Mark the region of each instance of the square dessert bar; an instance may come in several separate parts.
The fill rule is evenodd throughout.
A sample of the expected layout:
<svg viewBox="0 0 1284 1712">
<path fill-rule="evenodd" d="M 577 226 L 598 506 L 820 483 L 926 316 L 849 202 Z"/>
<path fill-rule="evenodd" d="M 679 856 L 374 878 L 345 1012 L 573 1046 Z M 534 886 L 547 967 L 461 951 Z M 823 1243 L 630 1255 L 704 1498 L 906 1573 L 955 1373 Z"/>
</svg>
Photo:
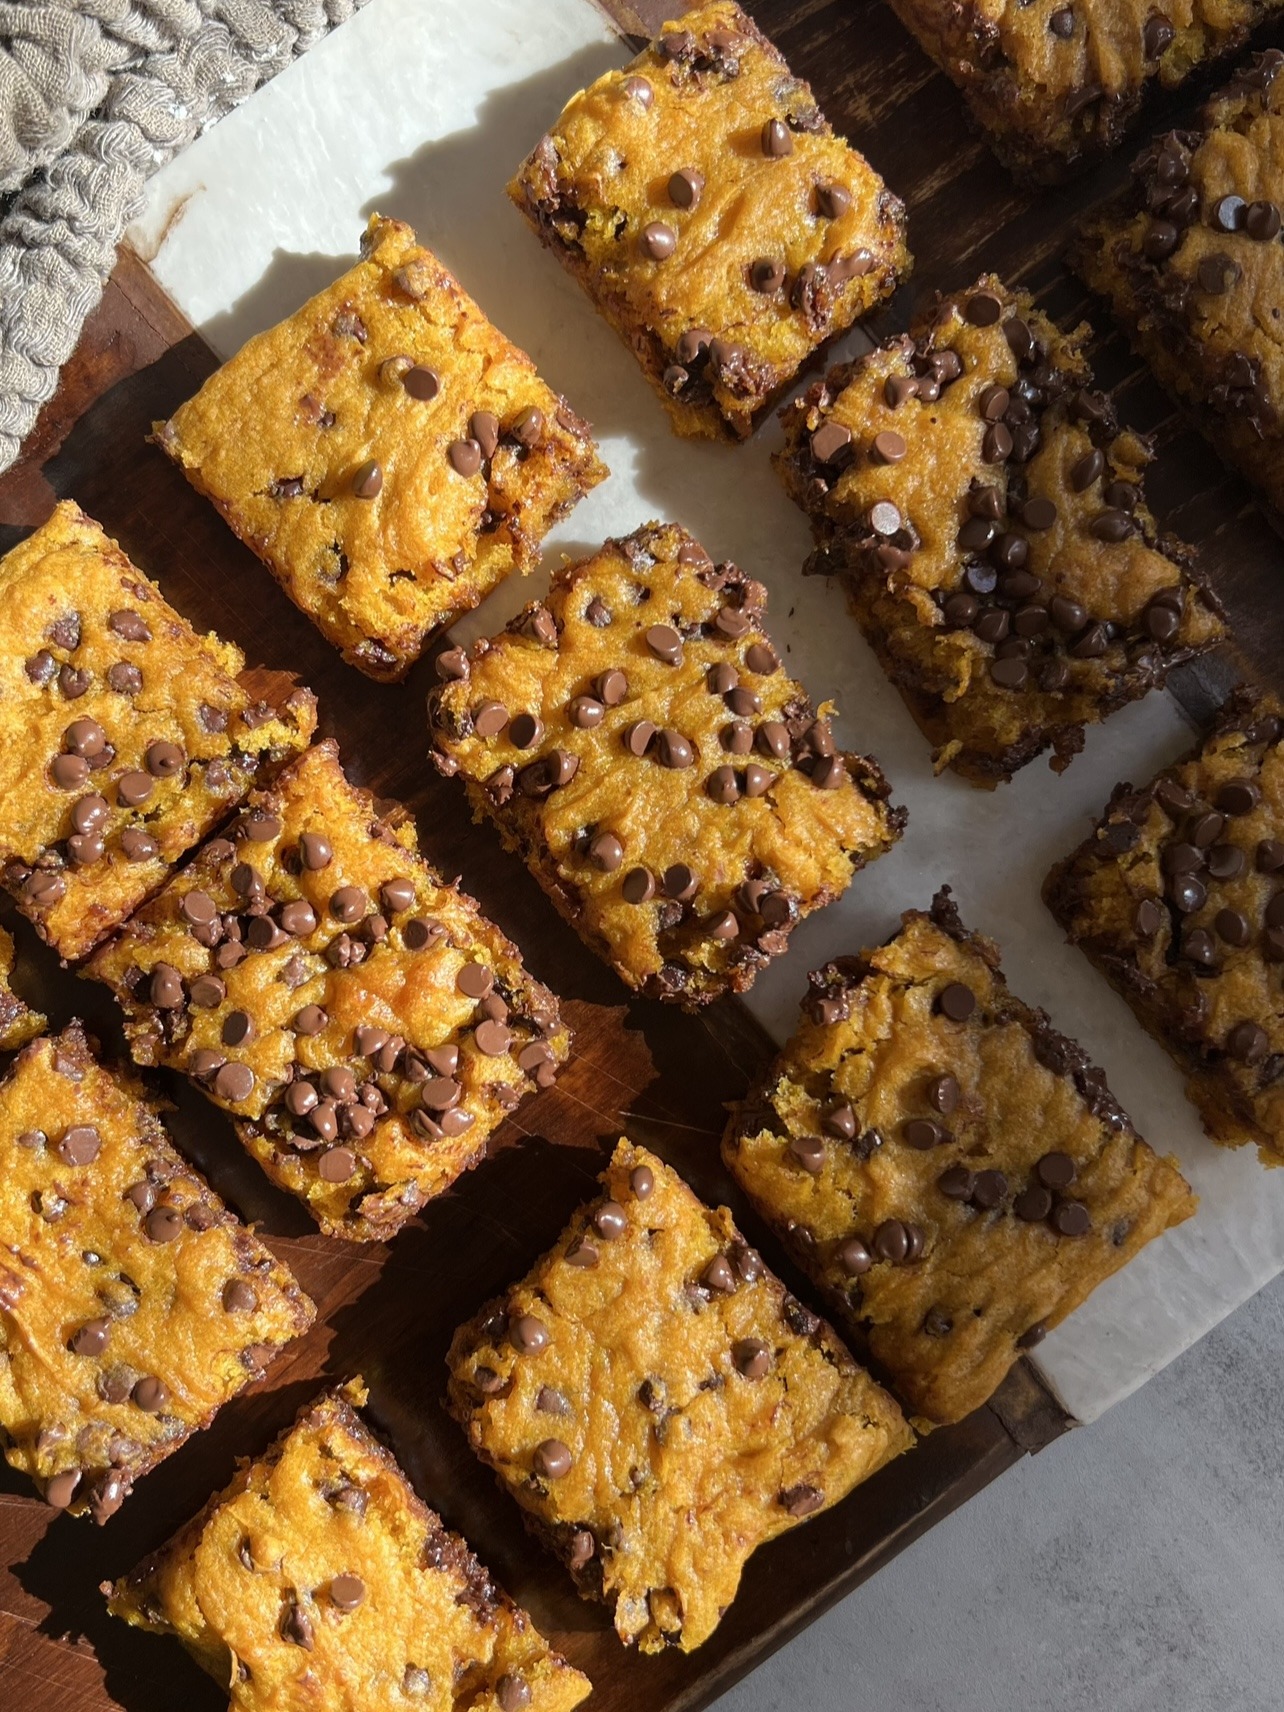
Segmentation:
<svg viewBox="0 0 1284 1712">
<path fill-rule="evenodd" d="M 998 157 L 1020 178 L 1044 183 L 1060 181 L 1117 147 L 1150 88 L 1176 88 L 1202 65 L 1242 44 L 1253 27 L 1276 9 L 1273 0 L 1204 0 L 1162 10 L 1150 0 L 1003 0 L 987 4 L 980 0 L 891 0 L 894 11 L 925 51 L 964 93 L 973 117 Z"/>
<path fill-rule="evenodd" d="M 1084 729 L 1161 684 L 1170 668 L 1224 639 L 1220 606 L 1201 578 L 1191 548 L 1159 532 L 1143 498 L 1142 475 L 1151 453 L 1145 440 L 1120 427 L 1110 397 L 1095 390 L 1082 350 L 1089 328 L 1064 335 L 1021 294 L 986 275 L 968 290 L 942 300 L 908 334 L 833 372 L 784 411 L 785 446 L 775 459 L 790 495 L 809 515 L 818 547 L 809 568 L 840 574 L 860 628 L 935 750 L 937 767 L 951 766 L 974 785 L 992 788 L 1049 747 L 1058 771 L 1082 748 Z"/>
<path fill-rule="evenodd" d="M 1284 741 L 1284 710 L 1274 698 L 1241 693 L 1203 744 L 1140 790 L 1121 783 L 1093 834 L 1050 873 L 1043 894 L 1055 917 L 1185 1072 L 1186 1090 L 1212 1138 L 1228 1146 L 1256 1143 L 1265 1164 L 1284 1163 Z"/>
<path fill-rule="evenodd" d="M 694 1008 L 729 990 L 744 991 L 800 918 L 841 894 L 855 871 L 897 841 L 906 816 L 888 803 L 889 787 L 874 762 L 837 751 L 826 715 L 786 673 L 763 629 L 766 591 L 729 562 L 718 565 L 678 526 L 652 523 L 556 574 L 546 601 L 527 607 L 503 635 L 440 656 L 442 683 L 429 701 L 434 757 L 442 772 L 462 774 L 475 810 L 494 819 L 506 844 L 521 854 L 564 917 L 632 988 Z"/>
<path fill-rule="evenodd" d="M 1134 346 L 1175 400 L 1189 409 L 1217 452 L 1263 490 L 1274 505 L 1284 509 L 1284 377 L 1276 317 L 1284 292 L 1284 251 L 1280 239 L 1284 184 L 1284 53 L 1274 50 L 1259 55 L 1203 110 L 1203 130 L 1170 133 L 1154 141 L 1135 164 L 1131 189 L 1086 221 L 1070 251 L 1070 263 L 1092 289 L 1104 295 Z"/>
<path fill-rule="evenodd" d="M 806 84 L 792 75 L 778 52 L 733 0 L 713 0 L 672 23 L 628 66 L 605 75 L 575 96 L 520 169 L 508 192 L 535 230 L 634 351 L 680 435 L 743 437 L 818 348 L 888 297 L 909 270 L 904 207 L 862 157 L 831 129 Z"/>
<path fill-rule="evenodd" d="M 45 940 L 68 961 L 82 957 L 158 888 L 171 866 L 233 810 L 265 767 L 308 742 L 316 720 L 312 697 L 296 690 L 279 710 L 252 700 L 236 680 L 245 663 L 239 650 L 213 636 L 198 636 L 100 527 L 68 501 L 42 526 L 0 561 L 0 695 L 6 709 L 6 741 L 0 748 L 0 878 Z"/>
<path fill-rule="evenodd" d="M 11 987 L 11 975 L 15 960 L 15 946 L 11 935 L 0 927 L 0 1050 L 14 1050 L 30 1041 L 46 1027 L 46 1019 L 41 1013 L 30 1008 Z"/>
<path fill-rule="evenodd" d="M 531 1089 L 549 1085 L 570 1044 L 553 995 L 524 971 L 519 953 L 468 897 L 439 878 L 418 855 L 412 822 L 380 818 L 369 795 L 347 783 L 332 741 L 308 750 L 250 803 L 225 836 L 213 841 L 95 957 L 87 972 L 111 986 L 124 1010 L 126 1031 L 136 1060 L 181 1069 L 233 1116 L 242 1142 L 275 1181 L 302 1199 L 325 1232 L 360 1240 L 382 1240 L 484 1155 L 488 1137 Z"/>
<path fill-rule="evenodd" d="M 104 1585 L 111 1612 L 132 1625 L 177 1638 L 230 1696 L 230 1712 L 277 1712 L 305 1706 L 319 1712 L 390 1712 L 419 1707 L 438 1712 L 568 1712 L 590 1693 L 589 1681 L 551 1650 L 528 1616 L 503 1593 L 468 1548 L 417 1496 L 389 1450 L 374 1438 L 352 1406 L 366 1396 L 358 1381 L 311 1403 L 263 1456 L 242 1465 L 231 1483 L 174 1537 L 118 1583 Z"/>
<path fill-rule="evenodd" d="M 1007 989 L 993 942 L 963 929 L 946 887 L 929 912 L 906 912 L 900 932 L 883 946 L 815 972 L 799 1028 L 763 1084 L 732 1119 L 722 1149 L 727 1166 L 913 1415 L 938 1423 L 957 1421 L 987 1401 L 1015 1361 L 1157 1235 L 1191 1215 L 1196 1201 L 1172 1160 L 1158 1157 L 1138 1135 L 1083 1050 Z"/>
<path fill-rule="evenodd" d="M 530 571 L 548 529 L 606 475 L 586 424 L 540 379 L 529 357 L 505 338 L 408 226 L 375 215 L 367 226 L 360 262 L 285 321 L 253 338 L 155 433 L 155 438 L 348 662 L 376 679 L 398 680 L 417 659 L 430 634 L 478 604 L 513 570 Z"/>
<path fill-rule="evenodd" d="M 476 1450 L 527 1513 L 533 1529 L 568 1566 L 582 1595 L 610 1605 L 619 1638 L 649 1653 L 673 1644 L 690 1651 L 708 1638 L 735 1596 L 744 1565 L 759 1545 L 840 1500 L 914 1440 L 895 1402 L 855 1363 L 829 1326 L 789 1294 L 738 1234 L 728 1210 L 704 1207 L 677 1174 L 640 1147 L 622 1139 L 603 1178 L 603 1196 L 579 1212 L 557 1244 L 501 1302 L 491 1303 L 457 1333 L 451 1348 L 448 1403 Z"/>
<path fill-rule="evenodd" d="M 137 1480 L 210 1422 L 219 1408 L 261 1374 L 280 1348 L 308 1329 L 315 1311 L 289 1272 L 235 1217 L 171 1145 L 153 1101 L 133 1076 L 108 1070 L 95 1060 L 80 1023 L 74 1022 L 58 1037 L 29 1044 L 0 1088 L 0 1432 L 9 1464 L 32 1477 L 51 1506 L 104 1521 L 114 1514 Z"/>
</svg>

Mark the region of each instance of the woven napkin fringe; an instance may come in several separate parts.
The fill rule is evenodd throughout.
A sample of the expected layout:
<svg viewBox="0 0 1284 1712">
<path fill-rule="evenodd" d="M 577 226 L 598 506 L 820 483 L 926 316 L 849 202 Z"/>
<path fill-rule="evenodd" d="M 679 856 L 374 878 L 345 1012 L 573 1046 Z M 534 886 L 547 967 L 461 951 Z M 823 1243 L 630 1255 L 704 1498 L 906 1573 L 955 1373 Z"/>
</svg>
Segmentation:
<svg viewBox="0 0 1284 1712">
<path fill-rule="evenodd" d="M 146 179 L 202 131 L 359 9 L 367 0 L 0 0 L 0 403 L 0 471 L 12 464 L 102 292 L 125 228 L 141 209 Z"/>
</svg>

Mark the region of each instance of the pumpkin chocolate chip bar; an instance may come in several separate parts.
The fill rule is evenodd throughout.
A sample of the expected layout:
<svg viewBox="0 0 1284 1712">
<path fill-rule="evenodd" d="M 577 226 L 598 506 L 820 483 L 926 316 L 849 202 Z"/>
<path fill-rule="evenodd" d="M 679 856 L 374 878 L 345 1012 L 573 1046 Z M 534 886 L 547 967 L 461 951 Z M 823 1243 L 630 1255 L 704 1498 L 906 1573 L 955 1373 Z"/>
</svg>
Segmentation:
<svg viewBox="0 0 1284 1712">
<path fill-rule="evenodd" d="M 707 1640 L 735 1595 L 744 1565 L 758 1546 L 840 1500 L 913 1442 L 896 1403 L 856 1364 L 828 1326 L 789 1294 L 737 1232 L 728 1210 L 705 1208 L 677 1174 L 644 1149 L 622 1139 L 603 1178 L 603 1196 L 578 1213 L 555 1247 L 521 1282 L 457 1333 L 450 1352 L 449 1407 L 467 1430 L 471 1445 L 528 1513 L 535 1531 L 568 1566 L 582 1595 L 609 1604 L 620 1639 L 650 1653 L 675 1644 L 687 1652 Z"/>
<path fill-rule="evenodd" d="M 0 1431 L 8 1463 L 32 1477 L 51 1506 L 105 1521 L 119 1508 L 137 1480 L 174 1451 L 268 1365 L 280 1348 L 309 1327 L 315 1311 L 288 1271 L 237 1219 L 172 1146 L 158 1116 L 159 1107 L 132 1076 L 107 1069 L 95 1059 L 79 1022 L 54 1039 L 42 1038 L 26 1047 L 0 1088 Z"/>
<path fill-rule="evenodd" d="M 1284 711 L 1275 697 L 1243 692 L 1228 708 L 1204 743 L 1140 790 L 1121 783 L 1092 835 L 1049 874 L 1043 896 L 1058 921 L 1183 1069 L 1187 1091 L 1212 1138 L 1231 1147 L 1255 1142 L 1265 1164 L 1284 1162 L 1284 1021 L 1280 999 L 1284 962 Z"/>
<path fill-rule="evenodd" d="M 635 989 L 694 1008 L 729 990 L 744 991 L 802 917 L 843 893 L 854 872 L 897 841 L 906 816 L 888 803 L 889 787 L 874 762 L 838 751 L 826 715 L 784 670 L 763 628 L 766 591 L 730 562 L 717 565 L 681 527 L 652 523 L 556 574 L 546 600 L 527 608 L 503 634 L 439 657 L 443 681 L 429 700 L 434 759 L 443 773 L 461 773 L 478 816 L 489 815 L 573 927 Z"/>
<path fill-rule="evenodd" d="M 793 76 L 777 51 L 733 0 L 714 0 L 672 23 L 630 64 L 576 94 L 518 172 L 508 192 L 528 221 L 637 355 L 679 435 L 742 438 L 817 349 L 889 296 L 909 270 L 904 208 L 864 159 L 830 128 L 806 84 Z"/>
<path fill-rule="evenodd" d="M 154 434 L 156 439 L 349 663 L 378 680 L 402 678 L 435 631 L 475 606 L 513 570 L 530 571 L 545 533 L 607 474 L 584 422 L 540 379 L 529 357 L 505 338 L 405 224 L 374 215 L 366 229 L 360 262 L 285 321 L 253 338 Z"/>
<path fill-rule="evenodd" d="M 1130 190 L 1088 219 L 1071 248 L 1069 262 L 1092 289 L 1106 298 L 1137 351 L 1177 402 L 1187 407 L 1216 450 L 1284 510 L 1284 361 L 1281 356 L 1280 303 L 1284 296 L 1284 248 L 1280 241 L 1284 188 L 1284 53 L 1272 50 L 1256 57 L 1204 109 L 1201 130 L 1172 132 L 1156 140 L 1137 161 Z"/>
<path fill-rule="evenodd" d="M 243 1465 L 230 1484 L 166 1544 L 113 1586 L 105 1584 L 111 1612 L 136 1627 L 177 1638 L 230 1697 L 230 1712 L 411 1712 L 568 1712 L 589 1694 L 590 1682 L 550 1648 L 527 1614 L 503 1593 L 468 1548 L 418 1497 L 393 1457 L 355 1413 L 366 1394 L 358 1380 L 311 1403 L 263 1456 Z"/>
<path fill-rule="evenodd" d="M 313 697 L 298 689 L 278 709 L 252 699 L 236 680 L 245 663 L 237 647 L 195 632 L 111 539 L 73 503 L 62 502 L 47 522 L 0 560 L 0 686 L 10 723 L 0 754 L 0 878 L 45 940 L 68 961 L 82 958 L 161 884 L 172 865 L 226 817 L 268 767 L 308 743 L 316 721 Z"/>
<path fill-rule="evenodd" d="M 1151 88 L 1177 88 L 1198 68 L 1240 46 L 1258 23 L 1275 11 L 1274 0 L 1196 0 L 1170 6 L 1140 0 L 890 0 L 894 11 L 925 51 L 962 91 L 974 118 L 998 157 L 1021 179 L 1047 183 L 1065 179 L 1117 147 Z"/>
<path fill-rule="evenodd" d="M 325 1232 L 359 1240 L 382 1240 L 483 1156 L 488 1137 L 531 1089 L 549 1086 L 570 1045 L 552 994 L 524 971 L 519 953 L 466 895 L 441 880 L 418 855 L 412 822 L 381 818 L 368 794 L 348 784 L 331 741 L 308 750 L 265 791 L 256 792 L 226 835 L 210 842 L 93 960 L 87 972 L 111 986 L 124 1011 L 126 1031 L 137 1061 L 181 1069 L 233 1116 L 242 1142 L 275 1181 L 302 1199 Z"/>
<path fill-rule="evenodd" d="M 975 785 L 992 788 L 1050 747 L 1054 769 L 1062 770 L 1083 745 L 1084 729 L 1163 683 L 1170 669 L 1225 639 L 1221 610 L 1187 545 L 1160 533 L 1144 501 L 1142 479 L 1151 450 L 1139 436 L 1120 426 L 1111 399 L 1096 389 L 1082 350 L 1089 328 L 1063 334 L 1021 293 L 986 275 L 968 290 L 942 300 L 905 335 L 830 374 L 784 411 L 785 446 L 775 459 L 788 491 L 810 518 L 818 548 L 808 568 L 841 576 L 856 620 L 933 747 L 938 767 L 950 766 Z"/>
<path fill-rule="evenodd" d="M 46 1019 L 41 1013 L 30 1008 L 20 996 L 12 990 L 10 979 L 16 956 L 13 937 L 4 929 L 0 927 L 0 1050 L 9 1051 L 24 1045 L 42 1031 L 46 1025 Z"/>
<path fill-rule="evenodd" d="M 1081 1048 L 1008 990 L 994 943 L 963 928 L 946 887 L 928 912 L 906 912 L 901 930 L 884 946 L 836 961 L 815 973 L 799 1029 L 761 1086 L 731 1119 L 722 1149 L 728 1168 L 913 1415 L 944 1424 L 961 1418 L 988 1400 L 1014 1361 L 1154 1238 L 1192 1214 L 1196 1200 L 1171 1159 L 1158 1158 L 1140 1137 Z"/>
</svg>

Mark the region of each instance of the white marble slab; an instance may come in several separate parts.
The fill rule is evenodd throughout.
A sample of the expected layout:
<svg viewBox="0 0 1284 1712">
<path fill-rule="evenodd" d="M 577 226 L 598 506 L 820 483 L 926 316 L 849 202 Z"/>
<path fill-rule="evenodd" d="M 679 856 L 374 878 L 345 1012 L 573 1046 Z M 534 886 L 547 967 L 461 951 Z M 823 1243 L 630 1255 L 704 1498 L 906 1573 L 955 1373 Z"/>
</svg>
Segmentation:
<svg viewBox="0 0 1284 1712">
<path fill-rule="evenodd" d="M 998 938 L 1013 987 L 1087 1045 L 1144 1134 L 1161 1149 L 1174 1151 L 1203 1199 L 1195 1220 L 1156 1243 L 1045 1342 L 1039 1364 L 1072 1414 L 1086 1422 L 1132 1390 L 1284 1267 L 1284 1172 L 1264 1173 L 1252 1152 L 1226 1153 L 1205 1139 L 1172 1065 L 1078 953 L 1066 947 L 1038 895 L 1048 865 L 1080 838 L 1119 777 L 1140 781 L 1187 746 L 1190 735 L 1173 700 L 1157 695 L 1110 720 L 1061 779 L 1037 763 L 995 795 L 931 774 L 925 745 L 847 615 L 838 588 L 798 575 L 810 537 L 768 464 L 780 433 L 774 421 L 741 448 L 678 442 L 630 356 L 552 259 L 538 247 L 502 192 L 507 177 L 570 92 L 626 56 L 589 0 L 541 0 L 536 31 L 528 0 L 373 0 L 362 13 L 203 137 L 155 178 L 131 240 L 169 292 L 222 355 L 294 308 L 352 261 L 365 217 L 375 209 L 409 220 L 495 320 L 595 425 L 612 474 L 550 538 L 551 562 L 659 515 L 680 519 L 717 558 L 734 558 L 770 587 L 774 631 L 815 696 L 837 699 L 842 739 L 879 757 L 911 815 L 903 844 L 857 879 L 845 900 L 807 921 L 748 1001 L 778 1038 L 789 1031 L 811 966 L 887 935 L 902 908 L 926 904 L 937 884 L 952 882 L 966 922 Z M 458 629 L 465 638 L 490 630 L 538 585 L 516 579 Z"/>
</svg>

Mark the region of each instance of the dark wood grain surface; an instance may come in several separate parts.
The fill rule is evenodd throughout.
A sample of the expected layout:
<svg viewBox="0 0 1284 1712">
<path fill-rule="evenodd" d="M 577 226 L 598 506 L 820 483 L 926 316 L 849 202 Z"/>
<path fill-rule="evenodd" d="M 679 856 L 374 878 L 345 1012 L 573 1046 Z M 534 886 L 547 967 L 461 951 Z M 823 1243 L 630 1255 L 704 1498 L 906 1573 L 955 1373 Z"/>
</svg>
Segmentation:
<svg viewBox="0 0 1284 1712">
<path fill-rule="evenodd" d="M 637 1659 L 619 1648 L 604 1613 L 577 1600 L 441 1410 L 444 1350 L 455 1325 L 530 1264 L 588 1190 L 607 1146 L 623 1127 L 676 1163 L 705 1197 L 731 1203 L 749 1234 L 805 1298 L 807 1291 L 742 1204 L 716 1158 L 724 1103 L 741 1095 L 769 1045 L 746 1011 L 730 1002 L 695 1020 L 634 1000 L 567 930 L 533 882 L 465 812 L 461 793 L 424 764 L 425 664 L 402 687 L 376 687 L 344 665 L 166 460 L 143 443 L 147 427 L 193 391 L 214 361 L 137 261 L 125 255 L 19 465 L 0 481 L 0 549 L 44 518 L 57 497 L 74 497 L 107 527 L 193 622 L 237 641 L 260 672 L 293 674 L 319 693 L 323 730 L 337 736 L 354 779 L 413 807 L 428 857 L 465 882 L 563 997 L 578 1034 L 575 1058 L 556 1088 L 524 1106 L 497 1139 L 492 1158 L 385 1248 L 364 1249 L 319 1238 L 296 1203 L 272 1188 L 240 1150 L 224 1117 L 177 1083 L 176 1139 L 295 1269 L 320 1306 L 319 1324 L 266 1378 L 151 1476 L 104 1530 L 52 1516 L 14 1473 L 0 1469 L 0 1706 L 7 1712 L 169 1712 L 180 1699 L 195 1712 L 225 1705 L 225 1695 L 173 1646 L 108 1620 L 96 1587 L 165 1537 L 229 1476 L 237 1456 L 257 1452 L 329 1375 L 366 1374 L 373 1411 L 415 1482 L 596 1685 L 593 1706 L 674 1710 L 701 1706 L 936 1520 L 1062 1428 L 1059 1415 L 1028 1370 L 1018 1369 L 990 1408 L 930 1438 L 842 1505 L 763 1551 L 748 1569 L 740 1597 L 714 1638 L 695 1655 Z M 1111 161 L 1085 182 L 1031 196 L 1017 191 L 965 124 L 961 103 L 884 8 L 870 0 L 752 0 L 749 9 L 816 90 L 833 122 L 855 140 L 908 203 L 916 272 L 874 331 L 896 330 L 922 298 L 991 267 L 1036 289 L 1049 312 L 1070 323 L 1092 308 L 1057 259 L 1072 220 L 1124 179 L 1126 160 Z M 1178 693 L 1198 708 L 1234 673 L 1249 671 L 1279 683 L 1284 623 L 1279 542 L 1269 520 L 1104 328 L 1094 358 L 1130 420 L 1155 434 L 1160 456 L 1150 487 L 1160 517 L 1198 544 L 1237 629 L 1237 648 L 1215 670 L 1185 676 Z M 104 994 L 66 972 L 20 927 L 24 987 L 58 1021 L 84 1014 L 112 1050 L 122 1043 Z M 626 32 L 652 28 L 673 8 L 650 0 L 599 0 Z M 1197 94 L 1152 103 L 1142 129 L 1166 128 L 1191 113 Z"/>
</svg>

